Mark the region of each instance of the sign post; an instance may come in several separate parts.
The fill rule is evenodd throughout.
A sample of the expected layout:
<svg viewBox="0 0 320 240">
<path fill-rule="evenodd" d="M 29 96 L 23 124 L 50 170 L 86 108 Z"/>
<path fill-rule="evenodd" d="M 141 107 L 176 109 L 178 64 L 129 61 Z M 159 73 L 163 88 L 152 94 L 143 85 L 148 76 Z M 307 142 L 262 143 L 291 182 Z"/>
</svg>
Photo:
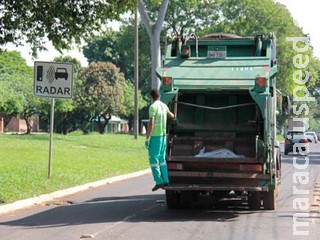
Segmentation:
<svg viewBox="0 0 320 240">
<path fill-rule="evenodd" d="M 48 173 L 48 178 L 51 178 L 52 160 L 52 155 L 53 139 L 53 135 L 54 117 L 54 102 L 55 104 L 54 98 L 51 98 L 50 111 L 50 134 L 49 151 L 49 156 Z"/>
<path fill-rule="evenodd" d="M 40 97 L 48 97 L 51 99 L 50 114 L 50 134 L 49 153 L 48 174 L 48 178 L 52 177 L 51 176 L 52 170 L 52 158 L 53 138 L 54 116 L 54 98 L 72 98 L 73 69 L 73 65 L 69 63 L 51 62 L 42 62 L 36 61 L 34 64 L 34 95 Z"/>
</svg>

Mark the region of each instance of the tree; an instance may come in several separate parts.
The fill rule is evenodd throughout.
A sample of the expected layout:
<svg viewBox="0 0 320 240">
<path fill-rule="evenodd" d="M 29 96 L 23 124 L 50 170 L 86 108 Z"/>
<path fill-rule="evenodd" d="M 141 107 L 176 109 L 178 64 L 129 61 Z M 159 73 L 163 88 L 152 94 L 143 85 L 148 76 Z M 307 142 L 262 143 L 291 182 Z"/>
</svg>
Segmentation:
<svg viewBox="0 0 320 240">
<path fill-rule="evenodd" d="M 69 49 L 72 42 L 80 43 L 81 39 L 85 39 L 89 37 L 91 33 L 99 31 L 110 19 L 119 19 L 119 15 L 135 8 L 137 4 L 137 0 L 131 1 L 124 0 L 112 1 L 87 1 L 71 0 L 67 1 L 49 0 L 28 0 L 24 1 L 4 1 L 0 6 L 0 46 L 10 42 L 19 45 L 23 44 L 24 40 L 30 44 L 34 54 L 39 50 L 44 49 L 43 45 L 43 41 L 46 37 L 50 41 L 57 50 Z"/>
<path fill-rule="evenodd" d="M 211 3 L 207 0 L 202 1 L 196 0 L 178 1 L 180 0 L 171 0 L 168 5 L 165 20 L 163 25 L 163 29 L 166 35 L 181 36 L 181 37 L 193 33 L 197 34 L 202 31 L 207 30 L 209 25 L 218 20 L 219 16 L 215 3 L 211 1 Z M 148 6 L 150 18 L 155 22 L 157 12 L 159 8 L 159 4 L 153 0 L 145 0 L 145 2 Z"/>
<path fill-rule="evenodd" d="M 96 122 L 99 129 L 100 133 L 103 133 L 107 122 L 109 117 L 113 114 L 118 114 L 124 112 L 126 108 L 124 104 L 124 100 L 126 83 L 124 76 L 115 65 L 109 62 L 92 62 L 89 66 L 82 71 L 80 78 L 83 81 L 81 86 L 82 90 L 82 94 L 79 99 L 84 110 L 92 115 L 91 120 Z"/>
<path fill-rule="evenodd" d="M 77 121 L 77 117 L 74 113 L 78 106 L 75 96 L 73 99 L 55 99 L 55 128 L 56 132 L 66 134 L 72 130 L 76 128 Z M 79 75 L 82 68 L 80 61 L 70 56 L 62 56 L 54 58 L 54 62 L 58 62 L 73 63 L 73 95 L 77 94 L 77 89 L 79 85 Z"/>
<path fill-rule="evenodd" d="M 126 23 L 125 21 L 118 32 L 110 29 L 96 36 L 92 36 L 87 42 L 83 49 L 84 56 L 88 59 L 89 63 L 94 61 L 111 62 L 121 69 L 119 70 L 124 73 L 126 79 L 128 84 L 134 82 L 134 67 L 133 63 L 134 55 L 133 57 L 134 52 L 132 51 L 134 43 L 134 24 L 133 19 L 129 19 Z M 144 95 L 148 94 L 150 92 L 151 84 L 151 71 L 150 64 L 151 60 L 150 47 L 150 41 L 147 33 L 144 27 L 140 23 L 139 28 L 139 46 L 144 46 L 139 48 L 139 88 Z"/>
<path fill-rule="evenodd" d="M 0 98 L 0 113 L 4 118 L 4 123 L 5 127 L 8 124 L 12 117 L 16 116 L 23 110 L 25 97 L 21 93 L 26 91 L 25 85 L 26 81 L 28 81 L 32 75 L 31 69 L 27 66 L 25 61 L 18 52 L 14 51 L 4 51 L 0 53 L 0 67 L 1 65 L 0 74 L 0 87 L 1 91 Z M 32 89 L 26 88 L 29 89 L 32 93 Z"/>
<path fill-rule="evenodd" d="M 143 0 L 139 0 L 138 8 L 142 19 L 150 38 L 151 48 L 152 70 L 151 74 L 152 78 L 152 88 L 160 89 L 160 82 L 156 74 L 156 68 L 160 66 L 161 62 L 160 55 L 160 35 L 166 12 L 168 5 L 169 0 L 162 0 L 161 4 L 159 8 L 158 15 L 156 22 L 153 22 L 147 12 L 144 1 Z"/>
<path fill-rule="evenodd" d="M 0 87 L 2 90 L 2 94 L 0 94 L 0 114 L 4 116 L 5 122 L 4 124 L 7 125 L 13 116 L 14 117 L 18 116 L 25 120 L 27 128 L 27 134 L 31 133 L 32 129 L 32 117 L 38 113 L 39 113 L 42 103 L 45 100 L 34 96 L 33 91 L 33 69 L 27 65 L 25 59 L 23 59 L 19 53 L 15 51 L 5 51 L 0 53 L 0 66 L 2 66 L 0 73 Z"/>
<path fill-rule="evenodd" d="M 211 6 L 209 9 L 207 1 L 191 0 L 186 1 L 172 0 L 170 2 L 166 0 L 159 1 L 149 0 L 139 0 L 138 6 L 141 17 L 149 35 L 151 46 L 152 70 L 151 74 L 152 76 L 152 88 L 160 88 L 160 83 L 156 75 L 155 69 L 160 66 L 160 40 L 161 30 L 163 29 L 166 33 L 165 35 L 169 34 L 182 37 L 189 34 L 199 32 L 207 27 L 206 26 L 211 22 L 217 20 L 219 16 L 217 11 Z M 146 5 L 148 6 L 149 11 L 147 10 Z"/>
<path fill-rule="evenodd" d="M 231 33 L 242 36 L 251 36 L 265 34 L 269 34 L 270 32 L 274 32 L 277 38 L 277 57 L 278 63 L 277 86 L 282 92 L 287 94 L 292 93 L 292 89 L 296 86 L 292 80 L 293 72 L 296 70 L 292 63 L 292 59 L 296 53 L 293 49 L 291 43 L 286 41 L 286 37 L 291 36 L 299 37 L 304 36 L 302 29 L 294 25 L 292 16 L 285 6 L 272 0 L 257 1 L 253 0 L 215 0 L 215 7 L 219 8 L 220 17 L 218 21 L 212 23 L 210 27 L 210 32 L 224 32 Z"/>
<path fill-rule="evenodd" d="M 83 48 L 83 54 L 87 59 L 89 63 L 96 61 L 107 62 L 111 62 L 117 66 L 123 71 L 125 70 L 123 66 L 124 66 L 123 52 L 126 49 L 121 49 L 119 43 L 119 32 L 111 29 L 107 29 L 107 30 L 96 36 L 92 36 L 87 40 L 87 44 Z"/>
</svg>

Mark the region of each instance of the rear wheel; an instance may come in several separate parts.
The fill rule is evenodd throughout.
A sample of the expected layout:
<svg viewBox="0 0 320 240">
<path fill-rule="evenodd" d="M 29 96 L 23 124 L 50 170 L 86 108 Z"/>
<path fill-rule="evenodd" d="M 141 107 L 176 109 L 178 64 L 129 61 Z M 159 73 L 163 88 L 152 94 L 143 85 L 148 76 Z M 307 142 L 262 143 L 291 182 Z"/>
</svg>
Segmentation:
<svg viewBox="0 0 320 240">
<path fill-rule="evenodd" d="M 249 192 L 248 195 L 248 201 L 249 209 L 252 210 L 260 210 L 261 206 L 261 193 L 259 192 Z"/>
<path fill-rule="evenodd" d="M 194 202 L 196 201 L 197 193 L 192 191 L 182 191 L 180 194 L 180 205 L 182 208 L 186 208 L 191 207 Z"/>
<path fill-rule="evenodd" d="M 271 190 L 267 192 L 264 192 L 263 197 L 263 206 L 265 210 L 274 210 L 276 207 L 277 192 L 277 186 L 275 190 Z"/>
<path fill-rule="evenodd" d="M 281 151 L 279 151 L 276 158 L 276 175 L 277 179 L 279 179 L 280 181 L 281 177 L 281 170 L 282 156 L 280 152 Z"/>
<path fill-rule="evenodd" d="M 166 190 L 166 198 L 167 208 L 170 209 L 175 209 L 179 208 L 180 200 L 180 194 L 178 192 L 174 191 Z"/>
</svg>

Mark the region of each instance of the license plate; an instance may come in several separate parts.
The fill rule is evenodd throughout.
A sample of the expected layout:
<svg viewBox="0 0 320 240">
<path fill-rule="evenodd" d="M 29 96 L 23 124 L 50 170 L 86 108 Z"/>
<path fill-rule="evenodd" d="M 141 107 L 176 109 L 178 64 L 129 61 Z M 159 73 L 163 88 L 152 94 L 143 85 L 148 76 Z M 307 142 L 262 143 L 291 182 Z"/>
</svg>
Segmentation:
<svg viewBox="0 0 320 240">
<path fill-rule="evenodd" d="M 226 51 L 208 51 L 207 56 L 207 58 L 226 58 Z"/>
</svg>

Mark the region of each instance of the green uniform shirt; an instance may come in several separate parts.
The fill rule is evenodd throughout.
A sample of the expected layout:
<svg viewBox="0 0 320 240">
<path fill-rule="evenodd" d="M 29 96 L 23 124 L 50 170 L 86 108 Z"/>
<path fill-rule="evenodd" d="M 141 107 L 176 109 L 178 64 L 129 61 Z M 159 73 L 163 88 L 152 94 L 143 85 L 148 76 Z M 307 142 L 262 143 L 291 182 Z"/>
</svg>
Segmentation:
<svg viewBox="0 0 320 240">
<path fill-rule="evenodd" d="M 151 136 L 162 136 L 166 135 L 166 129 L 167 115 L 169 111 L 169 110 L 166 104 L 162 103 L 160 100 L 156 100 L 149 108 L 149 118 L 154 118 L 154 127 L 152 131 Z"/>
</svg>

